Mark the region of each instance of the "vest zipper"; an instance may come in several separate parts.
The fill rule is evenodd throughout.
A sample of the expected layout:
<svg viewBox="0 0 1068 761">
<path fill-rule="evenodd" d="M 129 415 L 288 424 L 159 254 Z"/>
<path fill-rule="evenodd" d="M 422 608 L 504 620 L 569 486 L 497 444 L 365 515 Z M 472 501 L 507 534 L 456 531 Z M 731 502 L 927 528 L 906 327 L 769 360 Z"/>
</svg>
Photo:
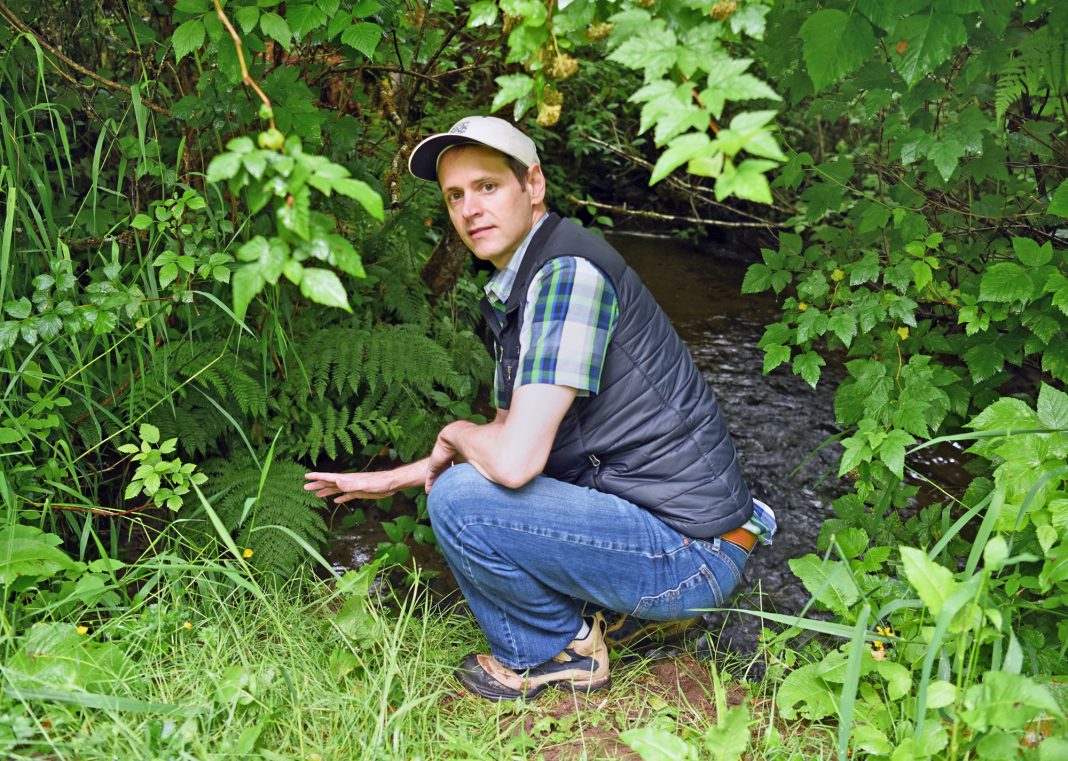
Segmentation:
<svg viewBox="0 0 1068 761">
<path fill-rule="evenodd" d="M 600 472 L 601 463 L 600 459 L 594 454 L 589 454 L 588 458 L 593 468 L 593 481 L 598 490 L 603 490 L 601 487 L 600 477 L 599 470 Z"/>
</svg>

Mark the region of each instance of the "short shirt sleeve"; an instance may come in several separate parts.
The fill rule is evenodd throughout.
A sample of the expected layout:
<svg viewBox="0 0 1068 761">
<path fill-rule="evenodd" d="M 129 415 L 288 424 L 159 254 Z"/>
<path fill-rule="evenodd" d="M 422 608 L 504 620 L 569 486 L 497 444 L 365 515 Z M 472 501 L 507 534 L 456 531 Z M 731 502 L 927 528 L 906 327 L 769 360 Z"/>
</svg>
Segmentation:
<svg viewBox="0 0 1068 761">
<path fill-rule="evenodd" d="M 581 397 L 598 393 L 608 345 L 618 317 L 618 302 L 614 289 L 601 272 L 587 260 L 575 257 L 558 257 L 545 264 L 532 281 L 527 293 L 527 303 L 520 339 L 519 365 L 515 386 L 539 383 L 575 387 Z"/>
</svg>

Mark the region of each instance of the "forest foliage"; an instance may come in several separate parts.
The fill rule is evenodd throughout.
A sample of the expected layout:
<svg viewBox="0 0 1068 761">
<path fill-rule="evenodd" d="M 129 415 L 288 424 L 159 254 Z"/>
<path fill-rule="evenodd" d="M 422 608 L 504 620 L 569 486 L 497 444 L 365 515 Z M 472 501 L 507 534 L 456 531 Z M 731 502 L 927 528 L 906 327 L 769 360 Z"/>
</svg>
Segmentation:
<svg viewBox="0 0 1068 761">
<path fill-rule="evenodd" d="M 286 576 L 325 538 L 324 516 L 298 483 L 306 465 L 376 465 L 420 455 L 446 420 L 469 416 L 491 365 L 475 333 L 480 274 L 464 271 L 435 192 L 406 177 L 406 157 L 419 138 L 470 112 L 499 113 L 528 128 L 543 148 L 554 207 L 605 227 L 603 209 L 635 204 L 750 233 L 760 252 L 742 290 L 776 294 L 783 312 L 763 333 L 764 372 L 792 371 L 822 390 L 831 377 L 843 454 L 839 474 L 854 484 L 820 534 L 820 553 L 791 561 L 791 569 L 835 623 L 784 622 L 838 635 L 847 643 L 808 662 L 783 639 L 778 707 L 785 718 L 838 719 L 840 747 L 876 758 L 1001 757 L 1007 748 L 1065 722 L 1052 677 L 1068 673 L 1068 393 L 1068 223 L 1068 6 L 1053 0 L 716 0 L 494 0 L 400 3 L 395 0 L 136 0 L 103 3 L 0 1 L 0 369 L 0 489 L 8 517 L 0 528 L 4 658 L 20 649 L 32 623 L 100 618 L 146 603 L 121 573 L 124 544 L 231 556 L 228 562 Z M 972 484 L 917 511 L 911 456 L 932 442 L 968 448 Z M 1055 736 L 1025 752 L 1052 759 L 1066 749 Z M 656 744 L 658 728 L 631 740 Z"/>
</svg>

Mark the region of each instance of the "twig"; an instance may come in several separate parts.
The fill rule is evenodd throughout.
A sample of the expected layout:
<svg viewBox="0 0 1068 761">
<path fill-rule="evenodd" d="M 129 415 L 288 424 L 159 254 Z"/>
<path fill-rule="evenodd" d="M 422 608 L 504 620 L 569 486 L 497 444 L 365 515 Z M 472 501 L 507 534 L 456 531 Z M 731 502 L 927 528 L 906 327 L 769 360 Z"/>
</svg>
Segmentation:
<svg viewBox="0 0 1068 761">
<path fill-rule="evenodd" d="M 0 0 L 0 13 L 16 31 L 31 36 L 52 55 L 77 72 L 112 90 L 120 91 L 132 97 L 132 91 L 130 87 L 106 78 L 79 64 L 62 53 L 52 45 L 41 35 L 24 22 Z M 167 116 L 174 116 L 170 110 L 151 101 L 142 98 L 143 105 L 159 114 Z M 60 70 L 57 65 L 57 71 L 71 82 L 71 77 Z"/>
<path fill-rule="evenodd" d="M 273 114 L 273 108 L 271 102 L 249 73 L 243 53 L 241 40 L 222 8 L 219 0 L 213 0 L 217 16 L 226 28 L 234 42 L 236 52 L 242 74 L 242 82 L 252 88 L 267 108 L 269 114 L 268 118 L 270 129 L 276 129 Z"/>
<path fill-rule="evenodd" d="M 700 198 L 702 202 L 725 210 L 731 213 L 757 221 L 762 224 L 752 226 L 778 226 L 776 222 L 769 222 L 763 218 L 746 211 L 728 205 L 714 199 L 704 189 L 689 183 L 684 182 L 676 177 L 670 175 L 666 180 L 668 184 L 681 192 Z M 582 133 L 583 138 L 651 172 L 654 168 L 653 164 L 638 156 L 627 152 L 619 146 L 602 140 L 587 133 Z M 772 205 L 771 208 L 788 215 L 794 213 L 789 210 Z"/>
<path fill-rule="evenodd" d="M 712 226 L 739 228 L 745 227 L 770 228 L 782 228 L 782 224 L 768 221 L 758 222 L 734 222 L 718 220 L 712 220 L 694 217 L 673 215 L 648 210 L 634 209 L 628 207 L 602 203 L 587 199 L 581 199 L 569 194 L 566 199 L 578 205 L 583 205 L 629 215 L 666 221 Z"/>
</svg>

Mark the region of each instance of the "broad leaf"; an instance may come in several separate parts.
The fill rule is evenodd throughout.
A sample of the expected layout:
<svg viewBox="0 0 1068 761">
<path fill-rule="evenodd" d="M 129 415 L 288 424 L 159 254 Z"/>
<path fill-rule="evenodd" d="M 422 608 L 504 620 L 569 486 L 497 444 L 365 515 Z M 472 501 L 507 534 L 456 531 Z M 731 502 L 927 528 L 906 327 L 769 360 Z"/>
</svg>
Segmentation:
<svg viewBox="0 0 1068 761">
<path fill-rule="evenodd" d="M 940 10 L 936 5 L 934 10 L 920 12 L 903 20 L 895 29 L 891 38 L 896 43 L 891 54 L 895 66 L 911 88 L 948 59 L 955 49 L 965 44 L 968 38 L 961 17 Z"/>
<path fill-rule="evenodd" d="M 175 30 L 172 39 L 176 58 L 179 62 L 188 54 L 202 46 L 205 38 L 205 28 L 203 22 L 198 19 L 193 19 L 178 26 Z"/>
<path fill-rule="evenodd" d="M 860 14 L 850 14 L 834 9 L 825 9 L 809 15 L 798 32 L 803 41 L 803 54 L 809 76 L 817 92 L 836 82 L 846 75 L 856 71 L 872 56 L 875 46 L 874 34 L 869 23 Z"/>
<path fill-rule="evenodd" d="M 900 547 L 904 572 L 909 582 L 917 592 L 924 603 L 935 617 L 940 613 L 944 604 L 954 592 L 957 585 L 951 571 L 933 561 L 921 550 L 909 547 Z"/>
</svg>

